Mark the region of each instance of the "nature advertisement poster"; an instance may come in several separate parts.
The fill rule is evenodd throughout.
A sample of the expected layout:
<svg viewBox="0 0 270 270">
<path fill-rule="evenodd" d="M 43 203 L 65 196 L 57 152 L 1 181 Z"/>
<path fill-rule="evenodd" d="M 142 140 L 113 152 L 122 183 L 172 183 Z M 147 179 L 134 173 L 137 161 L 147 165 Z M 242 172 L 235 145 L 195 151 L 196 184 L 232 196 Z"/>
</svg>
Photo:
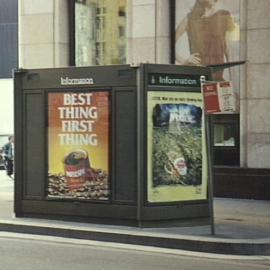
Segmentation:
<svg viewBox="0 0 270 270">
<path fill-rule="evenodd" d="M 149 91 L 147 99 L 148 103 L 147 115 L 148 119 L 148 139 L 147 143 L 148 163 L 147 193 L 148 203 L 163 202 L 188 201 L 207 199 L 207 164 L 206 143 L 203 112 L 203 102 L 201 93 L 189 92 Z"/>
<path fill-rule="evenodd" d="M 100 200 L 108 200 L 110 192 L 109 185 L 109 114 L 110 108 L 108 91 L 100 91 L 98 92 L 60 92 L 48 94 L 48 190 L 47 194 L 49 198 L 66 198 Z"/>
</svg>

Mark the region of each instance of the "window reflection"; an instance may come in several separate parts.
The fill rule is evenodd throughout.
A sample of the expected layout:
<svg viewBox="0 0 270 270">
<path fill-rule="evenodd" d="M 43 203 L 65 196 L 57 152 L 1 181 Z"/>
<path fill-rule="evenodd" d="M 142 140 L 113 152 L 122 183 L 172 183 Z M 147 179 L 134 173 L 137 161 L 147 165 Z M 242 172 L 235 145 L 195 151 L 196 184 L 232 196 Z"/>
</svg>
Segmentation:
<svg viewBox="0 0 270 270">
<path fill-rule="evenodd" d="M 227 123 L 225 124 L 215 124 L 214 127 L 214 146 L 224 146 L 235 147 L 236 145 L 235 131 L 235 126 L 232 124 Z"/>
<path fill-rule="evenodd" d="M 75 60 L 76 66 L 98 65 L 117 64 L 122 64 L 126 63 L 126 0 L 77 0 L 75 4 Z"/>
</svg>

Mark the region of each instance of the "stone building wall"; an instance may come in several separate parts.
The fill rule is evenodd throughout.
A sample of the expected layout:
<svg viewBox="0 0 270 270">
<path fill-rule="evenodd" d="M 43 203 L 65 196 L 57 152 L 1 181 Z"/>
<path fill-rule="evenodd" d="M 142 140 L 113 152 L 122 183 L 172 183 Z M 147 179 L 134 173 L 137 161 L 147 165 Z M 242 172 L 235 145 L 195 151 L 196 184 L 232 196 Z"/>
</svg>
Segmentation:
<svg viewBox="0 0 270 270">
<path fill-rule="evenodd" d="M 19 0 L 19 67 L 28 68 L 43 68 L 64 66 L 68 66 L 69 44 L 67 1 L 65 0 Z"/>
<path fill-rule="evenodd" d="M 242 43 L 242 50 L 245 51 L 247 62 L 243 76 L 244 84 L 245 88 L 242 87 L 241 103 L 242 109 L 241 114 L 242 138 L 244 137 L 242 148 L 245 149 L 244 155 L 242 158 L 244 164 L 251 168 L 270 168 L 270 86 L 269 82 L 270 74 L 270 52 L 269 48 L 270 40 L 270 19 L 269 15 L 270 5 L 270 1 L 266 0 L 261 0 L 255 1 L 250 0 L 243 1 L 243 5 L 245 16 L 244 28 L 243 29 L 245 42 Z"/>
<path fill-rule="evenodd" d="M 270 74 L 270 18 L 269 14 L 270 6 L 270 0 L 240 0 L 241 5 L 240 10 L 241 23 L 240 60 L 247 60 L 246 65 L 241 67 L 240 111 L 240 144 L 241 166 L 251 168 L 270 168 L 270 86 L 269 82 Z M 69 50 L 68 9 L 66 0 L 19 0 L 19 66 L 25 68 L 40 68 L 69 66 Z M 137 64 L 142 62 L 159 63 L 170 63 L 169 10 L 169 1 L 159 0 L 128 0 L 128 29 L 127 33 L 128 43 L 128 63 Z"/>
</svg>

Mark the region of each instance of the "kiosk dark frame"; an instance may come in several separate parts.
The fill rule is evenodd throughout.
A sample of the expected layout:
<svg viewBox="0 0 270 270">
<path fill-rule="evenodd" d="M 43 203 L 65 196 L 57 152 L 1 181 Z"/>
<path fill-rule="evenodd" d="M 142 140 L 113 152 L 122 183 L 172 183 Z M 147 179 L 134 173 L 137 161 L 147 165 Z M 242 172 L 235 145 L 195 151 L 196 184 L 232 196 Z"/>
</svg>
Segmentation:
<svg viewBox="0 0 270 270">
<path fill-rule="evenodd" d="M 17 217 L 33 217 L 128 225 L 143 226 L 152 226 L 185 223 L 210 223 L 209 197 L 205 200 L 172 202 L 168 203 L 148 203 L 146 198 L 147 186 L 147 144 L 146 140 L 147 132 L 147 103 L 146 96 L 148 90 L 167 91 L 169 86 L 150 85 L 148 79 L 149 74 L 170 74 L 187 76 L 192 75 L 199 79 L 201 75 L 211 78 L 211 68 L 167 65 L 143 64 L 138 67 L 132 67 L 128 65 L 89 67 L 79 67 L 27 70 L 22 69 L 14 71 L 15 103 L 15 137 L 16 153 L 15 160 L 16 164 L 15 191 L 15 213 Z M 107 201 L 50 199 L 46 198 L 47 173 L 48 169 L 47 157 L 47 94 L 54 92 L 77 91 L 87 91 L 105 90 L 110 92 L 111 100 L 110 162 L 111 174 L 111 198 Z M 60 77 L 83 78 L 90 76 L 94 79 L 93 85 L 60 85 Z M 185 86 L 170 86 L 170 91 L 189 91 Z M 200 84 L 192 89 L 200 93 Z"/>
</svg>

